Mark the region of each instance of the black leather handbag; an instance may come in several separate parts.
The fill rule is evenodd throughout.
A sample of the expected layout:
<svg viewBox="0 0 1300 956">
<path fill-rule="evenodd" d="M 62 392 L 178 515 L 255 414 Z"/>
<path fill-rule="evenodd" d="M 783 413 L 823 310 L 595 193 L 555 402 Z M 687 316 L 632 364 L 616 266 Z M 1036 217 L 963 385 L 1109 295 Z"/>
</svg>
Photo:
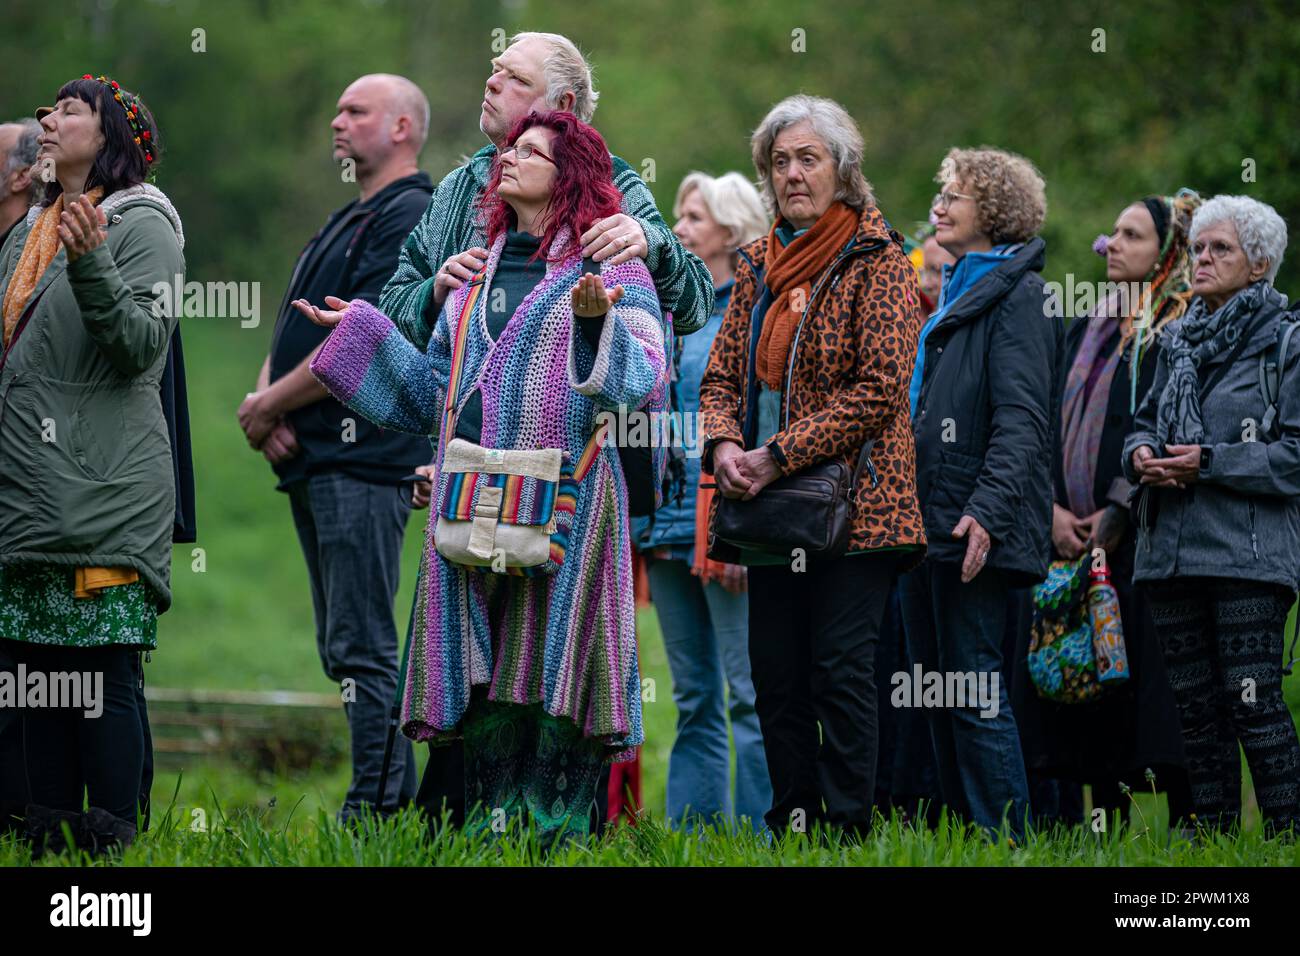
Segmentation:
<svg viewBox="0 0 1300 956">
<path fill-rule="evenodd" d="M 867 468 L 874 489 L 879 482 L 869 456 L 875 440 L 864 443 L 852 472 L 841 458 L 830 459 L 774 481 L 748 501 L 718 496 L 711 532 L 719 541 L 738 548 L 788 556 L 796 549 L 801 549 L 808 558 L 836 558 L 846 553 L 849 541 L 852 497 L 863 468 Z"/>
</svg>

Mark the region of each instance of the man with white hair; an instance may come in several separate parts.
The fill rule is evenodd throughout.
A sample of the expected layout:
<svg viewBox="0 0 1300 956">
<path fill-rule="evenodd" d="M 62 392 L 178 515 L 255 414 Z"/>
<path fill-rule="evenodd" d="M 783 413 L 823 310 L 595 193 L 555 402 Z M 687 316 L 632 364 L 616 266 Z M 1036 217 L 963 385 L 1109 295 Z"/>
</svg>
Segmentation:
<svg viewBox="0 0 1300 956">
<path fill-rule="evenodd" d="M 0 247 L 11 230 L 37 200 L 40 180 L 32 175 L 31 167 L 35 163 L 38 146 L 37 138 L 41 133 L 40 124 L 33 118 L 25 118 L 14 122 L 0 124 Z"/>
<path fill-rule="evenodd" d="M 269 354 L 258 377 L 257 389 L 240 404 L 239 419 L 250 445 L 268 459 L 289 499 L 311 581 L 318 651 L 326 674 L 340 684 L 351 735 L 352 779 L 339 819 L 352 819 L 375 799 L 384 755 L 388 709 L 398 682 L 398 638 L 393 616 L 402 541 L 412 504 L 411 487 L 404 479 L 430 456 L 426 439 L 382 429 L 342 407 L 311 374 L 308 366 L 329 333 L 304 317 L 291 303 L 298 298 L 321 302 L 326 295 L 376 302 L 396 263 L 399 247 L 423 213 L 434 184 L 418 167 L 418 157 L 427 136 L 430 109 L 426 97 L 410 79 L 388 74 L 362 75 L 341 94 L 333 123 L 333 157 L 343 168 L 345 181 L 355 182 L 360 196 L 334 213 L 300 255 L 280 308 Z M 381 809 L 390 810 L 414 794 L 416 777 L 410 744 L 395 751 Z"/>
<path fill-rule="evenodd" d="M 593 88 L 590 67 L 576 46 L 564 36 L 546 33 L 519 33 L 501 55 L 493 59 L 480 112 L 479 128 L 490 142 L 440 182 L 422 220 L 403 246 L 397 270 L 384 289 L 379 308 L 389 316 L 414 315 L 415 322 L 397 322 L 404 335 L 420 348 L 426 347 L 437 314 L 432 292 L 436 274 L 443 271 L 456 280 L 453 289 L 476 274 L 487 261 L 483 230 L 474 215 L 474 205 L 486 183 L 496 154 L 514 124 L 532 110 L 563 109 L 590 123 L 600 94 Z M 664 221 L 647 186 L 626 162 L 613 155 L 614 183 L 623 195 L 622 212 L 595 223 L 581 238 L 583 255 L 617 264 L 638 256 L 644 258 L 655 282 L 662 309 L 673 314 L 675 332 L 685 335 L 701 328 L 708 319 L 714 298 L 709 271 L 699 259 L 685 250 Z M 408 308 L 413 298 L 422 308 Z"/>
</svg>

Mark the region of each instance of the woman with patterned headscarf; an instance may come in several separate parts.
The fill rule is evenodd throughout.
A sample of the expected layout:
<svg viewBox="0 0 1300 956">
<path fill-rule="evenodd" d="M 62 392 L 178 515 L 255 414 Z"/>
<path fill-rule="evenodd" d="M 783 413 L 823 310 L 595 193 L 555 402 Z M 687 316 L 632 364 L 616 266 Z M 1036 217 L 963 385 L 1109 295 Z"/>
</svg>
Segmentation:
<svg viewBox="0 0 1300 956">
<path fill-rule="evenodd" d="M 1151 384 L 1164 327 L 1184 314 L 1190 300 L 1188 229 L 1200 196 L 1185 188 L 1172 197 L 1150 197 L 1124 207 L 1111 234 L 1100 238 L 1095 249 L 1105 255 L 1109 290 L 1090 315 L 1073 322 L 1068 330 L 1057 379 L 1061 386 L 1058 454 L 1054 465 L 1053 546 L 1056 558 L 1075 559 L 1091 548 L 1103 548 L 1118 596 L 1130 669 L 1129 681 L 1088 703 L 1058 704 L 1038 697 L 1023 672 L 1015 680 L 1013 708 L 1019 720 L 1027 768 L 1049 777 L 1091 784 L 1093 807 L 1111 812 L 1128 808 L 1119 783 L 1149 791 L 1145 770 L 1153 770 L 1157 787 L 1168 792 L 1171 822 L 1191 812 L 1178 714 L 1146 602 L 1132 586 L 1136 534 L 1127 504 L 1131 488 L 1121 472 L 1120 449 L 1133 427 L 1133 413 Z M 1025 661 L 1025 646 L 1016 660 Z"/>
</svg>

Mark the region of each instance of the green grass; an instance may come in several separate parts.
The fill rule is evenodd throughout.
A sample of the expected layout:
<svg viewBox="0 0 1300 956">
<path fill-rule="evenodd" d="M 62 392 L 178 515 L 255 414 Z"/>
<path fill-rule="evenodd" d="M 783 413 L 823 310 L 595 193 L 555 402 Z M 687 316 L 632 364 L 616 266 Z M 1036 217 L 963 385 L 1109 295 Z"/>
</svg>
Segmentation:
<svg viewBox="0 0 1300 956">
<path fill-rule="evenodd" d="M 989 840 L 971 827 L 960 827 L 945 820 L 934 830 L 917 830 L 895 818 L 878 821 L 878 831 L 862 843 L 834 836 L 791 834 L 773 843 L 746 830 L 740 834 L 672 832 L 651 816 L 598 837 L 572 843 L 548 855 L 540 853 L 535 835 L 514 825 L 501 837 L 488 833 L 473 835 L 444 826 L 431 836 L 412 809 L 381 822 L 368 818 L 356 832 L 338 826 L 322 808 L 313 813 L 300 802 L 277 802 L 238 809 L 216 806 L 203 833 L 194 829 L 194 818 L 178 808 L 163 814 L 153 829 L 122 854 L 95 862 L 77 853 L 45 858 L 38 866 L 98 864 L 134 866 L 814 866 L 1292 866 L 1300 864 L 1300 848 L 1293 843 L 1263 840 L 1258 832 L 1193 840 L 1125 826 L 1100 835 L 1082 829 L 1058 830 L 1029 837 L 1020 848 Z M 27 853 L 11 837 L 0 841 L 0 866 L 28 865 Z"/>
<path fill-rule="evenodd" d="M 199 542 L 176 548 L 173 570 L 174 606 L 159 622 L 159 645 L 145 679 L 158 686 L 215 689 L 280 689 L 333 692 L 317 657 L 307 576 L 285 496 L 275 491 L 269 465 L 245 445 L 234 411 L 253 382 L 270 338 L 270 316 L 259 330 L 214 320 L 192 319 L 184 328 L 195 451 Z M 644 702 L 646 742 L 642 752 L 643 800 L 648 814 L 635 829 L 623 829 L 601 842 L 550 856 L 548 863 L 627 865 L 889 864 L 894 865 L 1296 865 L 1296 849 L 1262 841 L 1249 812 L 1245 834 L 1200 845 L 1167 842 L 1156 800 L 1139 794 L 1138 804 L 1154 828 L 1143 834 L 1143 816 L 1131 815 L 1135 830 L 1100 837 L 1085 830 L 1039 835 L 1014 852 L 968 831 L 915 832 L 895 820 L 883 824 L 879 836 L 864 847 L 815 847 L 798 838 L 773 847 L 749 839 L 710 834 L 702 838 L 668 832 L 658 820 L 664 804 L 665 778 L 676 718 L 667 663 L 655 615 L 652 609 L 639 614 L 642 676 L 654 679 L 654 699 Z M 155 826 L 124 858 L 125 865 L 529 863 L 537 859 L 527 840 L 506 840 L 499 849 L 450 833 L 429 844 L 415 819 L 404 815 L 355 838 L 330 822 L 349 783 L 346 762 L 291 776 L 254 775 L 226 760 L 161 757 L 154 788 Z M 403 634 L 413 595 L 413 580 L 427 512 L 417 512 L 408 526 L 395 617 Z M 0 865 L 23 864 L 25 854 L 12 841 L 0 843 Z M 1299 675 L 1285 682 L 1293 713 L 1300 704 Z M 208 833 L 190 831 L 196 809 L 209 823 Z M 203 548 L 204 570 L 192 568 L 193 547 Z M 415 748 L 422 766 L 425 748 Z M 263 303 L 264 316 L 275 303 Z"/>
</svg>

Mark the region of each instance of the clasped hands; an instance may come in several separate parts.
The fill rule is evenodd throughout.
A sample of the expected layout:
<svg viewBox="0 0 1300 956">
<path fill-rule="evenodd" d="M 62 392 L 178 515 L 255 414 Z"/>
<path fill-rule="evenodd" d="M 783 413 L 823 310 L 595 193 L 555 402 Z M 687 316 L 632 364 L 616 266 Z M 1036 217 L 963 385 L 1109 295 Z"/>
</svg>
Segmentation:
<svg viewBox="0 0 1300 956">
<path fill-rule="evenodd" d="M 1109 503 L 1086 517 L 1080 519 L 1067 509 L 1058 504 L 1053 504 L 1052 540 L 1055 551 L 1062 558 L 1074 560 L 1080 557 L 1085 551 L 1098 547 L 1109 553 L 1118 548 L 1127 529 L 1127 510 L 1118 505 Z"/>
<path fill-rule="evenodd" d="M 719 490 L 724 497 L 745 500 L 751 500 L 766 486 L 781 476 L 783 472 L 768 447 L 764 446 L 746 452 L 735 442 L 723 441 L 716 446 L 713 453 L 714 474 Z"/>
<path fill-rule="evenodd" d="M 300 449 L 294 429 L 284 417 L 268 408 L 266 389 L 247 394 L 239 407 L 237 414 L 240 426 L 244 432 L 250 447 L 261 452 L 270 463 L 275 464 L 288 460 L 298 454 Z"/>
<path fill-rule="evenodd" d="M 1187 484 L 1196 481 L 1199 477 L 1202 446 L 1197 444 L 1175 444 L 1166 446 L 1167 457 L 1157 458 L 1151 446 L 1143 445 L 1135 449 L 1131 457 L 1131 463 L 1135 472 L 1139 475 L 1140 483 L 1162 487 L 1184 488 Z"/>
</svg>

